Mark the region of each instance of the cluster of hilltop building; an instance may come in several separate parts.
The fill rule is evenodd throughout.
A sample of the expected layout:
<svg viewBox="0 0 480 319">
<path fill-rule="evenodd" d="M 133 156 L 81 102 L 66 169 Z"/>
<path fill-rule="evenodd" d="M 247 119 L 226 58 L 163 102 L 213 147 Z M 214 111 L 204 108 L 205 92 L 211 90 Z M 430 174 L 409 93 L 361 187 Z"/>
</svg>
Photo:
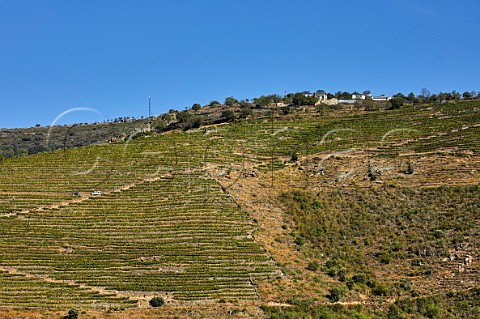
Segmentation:
<svg viewBox="0 0 480 319">
<path fill-rule="evenodd" d="M 308 97 L 314 96 L 318 98 L 316 105 L 323 104 L 332 105 L 336 105 L 340 103 L 351 104 L 358 102 L 360 100 L 370 99 L 374 101 L 389 101 L 393 96 L 387 96 L 383 95 L 379 96 L 372 96 L 370 93 L 364 94 L 355 93 L 351 94 L 351 99 L 346 99 L 328 98 L 328 93 L 323 90 L 317 90 L 314 94 L 309 91 L 305 91 L 300 93 Z"/>
</svg>

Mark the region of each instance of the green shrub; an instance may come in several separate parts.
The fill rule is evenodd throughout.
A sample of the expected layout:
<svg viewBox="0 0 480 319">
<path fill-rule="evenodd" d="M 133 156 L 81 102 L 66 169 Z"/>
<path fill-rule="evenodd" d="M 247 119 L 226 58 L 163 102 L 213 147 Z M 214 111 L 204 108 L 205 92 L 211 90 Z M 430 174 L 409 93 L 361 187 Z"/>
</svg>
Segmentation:
<svg viewBox="0 0 480 319">
<path fill-rule="evenodd" d="M 246 107 L 244 108 L 240 111 L 239 118 L 245 119 L 246 118 L 250 115 L 254 114 L 253 113 L 252 109 L 250 107 Z"/>
<path fill-rule="evenodd" d="M 343 282 L 346 280 L 347 270 L 343 267 L 338 270 L 337 274 L 339 278 L 338 279 Z"/>
<path fill-rule="evenodd" d="M 291 107 L 287 106 L 285 107 L 283 107 L 281 108 L 282 112 L 283 115 L 287 115 L 291 113 L 292 113 L 293 109 Z"/>
<path fill-rule="evenodd" d="M 394 97 L 396 98 L 392 98 L 389 102 L 389 106 L 390 105 L 389 109 L 400 109 L 403 105 L 405 100 L 399 97 Z"/>
<path fill-rule="evenodd" d="M 199 128 L 202 124 L 203 120 L 202 121 L 202 117 L 198 116 L 192 116 L 185 121 L 184 130 L 187 130 L 195 128 Z"/>
<path fill-rule="evenodd" d="M 387 250 L 383 250 L 379 255 L 379 259 L 381 263 L 385 264 L 389 264 L 391 262 L 392 258 L 391 252 Z"/>
<path fill-rule="evenodd" d="M 376 282 L 373 288 L 372 289 L 372 294 L 378 296 L 385 296 L 389 295 L 389 290 L 387 286 L 385 284 Z"/>
<path fill-rule="evenodd" d="M 305 241 L 305 238 L 303 236 L 299 235 L 297 237 L 296 235 L 295 242 L 298 246 L 300 246 L 304 245 Z"/>
<path fill-rule="evenodd" d="M 176 116 L 178 122 L 180 123 L 184 123 L 188 121 L 192 116 L 192 114 L 187 111 L 180 111 L 182 112 L 178 112 Z"/>
<path fill-rule="evenodd" d="M 367 280 L 366 279 L 365 275 L 363 274 L 356 274 L 351 278 L 354 283 L 358 283 L 365 284 Z"/>
<path fill-rule="evenodd" d="M 153 127 L 154 131 L 160 133 L 158 132 L 163 132 L 166 127 L 167 127 L 167 123 L 163 120 L 159 120 L 155 122 L 154 121 Z"/>
<path fill-rule="evenodd" d="M 318 270 L 319 266 L 319 263 L 316 261 L 313 261 L 309 262 L 309 263 L 306 268 L 309 270 L 314 271 L 314 272 Z"/>
<path fill-rule="evenodd" d="M 393 304 L 392 304 L 389 309 L 388 312 L 388 319 L 399 319 L 404 318 L 400 313 L 400 311 L 397 305 Z"/>
<path fill-rule="evenodd" d="M 342 298 L 343 294 L 343 292 L 340 288 L 334 287 L 329 290 L 329 294 L 327 297 L 332 303 L 337 302 Z"/>
<path fill-rule="evenodd" d="M 64 316 L 63 319 L 77 319 L 79 314 L 79 311 L 77 309 L 73 308 L 69 310 L 68 315 Z"/>
<path fill-rule="evenodd" d="M 235 120 L 236 118 L 235 113 L 231 110 L 224 110 L 221 115 L 226 121 L 231 122 Z"/>
<path fill-rule="evenodd" d="M 155 307 L 161 307 L 165 302 L 163 298 L 161 297 L 156 297 L 152 298 L 149 302 L 150 306 Z"/>
<path fill-rule="evenodd" d="M 337 270 L 334 268 L 329 268 L 326 270 L 326 274 L 331 277 L 334 278 L 337 274 Z"/>
<path fill-rule="evenodd" d="M 298 159 L 298 155 L 296 151 L 294 151 L 293 153 L 292 151 L 291 158 L 291 162 L 296 162 Z"/>
</svg>

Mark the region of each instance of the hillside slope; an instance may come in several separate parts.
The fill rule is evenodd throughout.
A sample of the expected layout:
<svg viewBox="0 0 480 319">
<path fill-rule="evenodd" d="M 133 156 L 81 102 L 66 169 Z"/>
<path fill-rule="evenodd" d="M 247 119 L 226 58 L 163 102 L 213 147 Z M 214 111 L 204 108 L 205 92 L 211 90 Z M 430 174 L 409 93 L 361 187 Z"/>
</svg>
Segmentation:
<svg viewBox="0 0 480 319">
<path fill-rule="evenodd" d="M 457 306 L 462 293 L 476 301 L 479 286 L 480 180 L 480 118 L 478 101 L 388 111 L 362 112 L 357 110 L 299 109 L 289 114 L 255 113 L 245 121 L 135 138 L 104 145 L 84 147 L 3 160 L 0 166 L 0 245 L 1 304 L 8 307 L 37 307 L 58 311 L 74 307 L 90 309 L 85 316 L 100 316 L 98 308 L 131 308 L 126 316 L 148 317 L 148 300 L 154 296 L 164 296 L 168 305 L 154 314 L 175 314 L 175 309 L 189 317 L 197 310 L 212 318 L 212 310 L 220 317 L 234 313 L 245 317 L 282 316 L 289 312 L 306 313 L 328 311 L 341 318 L 355 315 L 339 308 L 328 308 L 332 301 L 347 307 L 359 305 L 358 313 L 381 317 L 390 312 L 411 315 L 407 302 L 440 294 L 450 294 L 452 304 L 438 305 L 437 313 L 444 315 Z"/>
</svg>

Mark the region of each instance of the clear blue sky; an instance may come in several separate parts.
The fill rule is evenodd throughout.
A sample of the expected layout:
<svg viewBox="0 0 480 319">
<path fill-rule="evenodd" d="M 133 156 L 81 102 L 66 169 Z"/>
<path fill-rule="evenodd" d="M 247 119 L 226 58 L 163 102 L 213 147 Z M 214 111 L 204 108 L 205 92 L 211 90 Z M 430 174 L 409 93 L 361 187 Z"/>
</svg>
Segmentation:
<svg viewBox="0 0 480 319">
<path fill-rule="evenodd" d="M 204 104 L 230 96 L 242 99 L 268 94 L 323 89 L 333 93 L 340 90 L 355 91 L 371 90 L 373 94 L 418 93 L 424 87 L 435 93 L 442 91 L 480 91 L 480 0 L 395 0 L 373 1 L 341 0 L 337 1 L 289 0 L 74 0 L 0 0 L 0 127 L 28 127 L 37 124 L 48 125 L 61 113 L 71 108 L 94 108 L 104 115 L 88 111 L 71 112 L 61 122 L 104 120 L 122 116 L 148 115 L 148 96 L 152 96 L 153 114 L 160 114 L 172 108 L 183 109 L 195 103 Z"/>
</svg>

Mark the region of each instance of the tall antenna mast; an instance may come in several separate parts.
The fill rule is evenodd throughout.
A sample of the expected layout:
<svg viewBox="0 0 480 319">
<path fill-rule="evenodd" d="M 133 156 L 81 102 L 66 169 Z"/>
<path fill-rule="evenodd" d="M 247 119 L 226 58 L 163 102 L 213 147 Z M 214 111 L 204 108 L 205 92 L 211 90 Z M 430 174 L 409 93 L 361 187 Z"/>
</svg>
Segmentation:
<svg viewBox="0 0 480 319">
<path fill-rule="evenodd" d="M 149 95 L 149 114 L 148 112 L 150 118 L 152 116 L 151 109 L 151 98 Z"/>
</svg>

